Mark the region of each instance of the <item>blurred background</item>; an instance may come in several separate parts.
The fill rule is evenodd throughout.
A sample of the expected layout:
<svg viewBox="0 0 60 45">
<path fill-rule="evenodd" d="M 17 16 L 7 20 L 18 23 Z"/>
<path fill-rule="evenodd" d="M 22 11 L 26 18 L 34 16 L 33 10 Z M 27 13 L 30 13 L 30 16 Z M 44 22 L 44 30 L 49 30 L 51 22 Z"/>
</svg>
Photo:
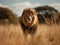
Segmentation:
<svg viewBox="0 0 60 45">
<path fill-rule="evenodd" d="M 21 16 L 23 9 L 28 8 L 34 8 L 39 6 L 43 6 L 47 5 L 53 7 L 59 11 L 60 11 L 59 7 L 60 9 L 60 0 L 0 0 L 0 6 L 11 8 L 13 11 L 13 12 L 17 14 L 17 16 Z"/>
</svg>

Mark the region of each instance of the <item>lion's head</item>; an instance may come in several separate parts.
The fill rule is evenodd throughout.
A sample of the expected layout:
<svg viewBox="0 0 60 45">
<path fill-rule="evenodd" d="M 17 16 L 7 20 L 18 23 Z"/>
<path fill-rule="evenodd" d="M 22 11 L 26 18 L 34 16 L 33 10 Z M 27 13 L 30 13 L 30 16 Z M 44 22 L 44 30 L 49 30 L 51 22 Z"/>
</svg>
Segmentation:
<svg viewBox="0 0 60 45">
<path fill-rule="evenodd" d="M 29 9 L 25 9 L 23 12 L 22 17 L 22 21 L 25 26 L 30 27 L 38 23 L 36 22 L 38 21 L 37 18 L 38 20 L 37 15 L 37 14 L 35 10 L 31 8 L 27 8 Z"/>
</svg>

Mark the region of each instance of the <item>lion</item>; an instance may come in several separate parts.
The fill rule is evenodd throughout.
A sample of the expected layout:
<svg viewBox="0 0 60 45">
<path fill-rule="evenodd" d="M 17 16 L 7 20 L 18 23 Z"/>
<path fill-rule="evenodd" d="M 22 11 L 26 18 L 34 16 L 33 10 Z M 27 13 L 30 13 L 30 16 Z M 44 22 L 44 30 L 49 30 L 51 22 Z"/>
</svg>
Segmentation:
<svg viewBox="0 0 60 45">
<path fill-rule="evenodd" d="M 24 34 L 27 35 L 29 34 L 34 35 L 37 29 L 38 20 L 36 11 L 35 10 L 31 8 L 26 8 L 28 9 L 24 9 L 21 17 L 21 24 L 23 31 Z"/>
</svg>

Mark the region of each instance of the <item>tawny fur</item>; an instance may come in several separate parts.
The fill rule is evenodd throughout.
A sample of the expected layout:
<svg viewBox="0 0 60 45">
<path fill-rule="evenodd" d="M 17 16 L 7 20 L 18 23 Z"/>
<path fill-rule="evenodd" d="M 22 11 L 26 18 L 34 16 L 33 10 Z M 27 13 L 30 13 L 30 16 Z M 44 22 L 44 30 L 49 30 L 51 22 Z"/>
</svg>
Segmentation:
<svg viewBox="0 0 60 45">
<path fill-rule="evenodd" d="M 21 24 L 23 31 L 25 35 L 30 34 L 34 34 L 36 32 L 37 28 L 38 21 L 37 14 L 35 10 L 31 8 L 26 9 L 24 10 L 22 15 L 21 18 Z M 31 17 L 29 18 L 33 18 L 29 20 L 32 20 L 31 23 L 29 23 L 27 22 L 28 18 L 31 14 Z M 26 18 L 27 18 L 27 19 L 26 20 Z"/>
</svg>

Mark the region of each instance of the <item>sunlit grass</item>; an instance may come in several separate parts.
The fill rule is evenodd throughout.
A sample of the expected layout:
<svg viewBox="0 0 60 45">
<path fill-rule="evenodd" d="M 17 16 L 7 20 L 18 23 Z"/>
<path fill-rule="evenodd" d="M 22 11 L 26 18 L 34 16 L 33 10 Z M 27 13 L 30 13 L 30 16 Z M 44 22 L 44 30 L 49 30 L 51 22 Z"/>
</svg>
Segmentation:
<svg viewBox="0 0 60 45">
<path fill-rule="evenodd" d="M 50 26 L 46 25 L 38 25 L 37 31 L 35 35 L 33 36 L 35 37 L 31 37 L 30 33 L 27 37 L 27 38 L 24 37 L 23 32 L 20 25 L 15 25 L 9 24 L 11 25 L 0 25 L 0 45 L 60 45 L 60 25 L 54 25 L 54 24 Z"/>
</svg>

